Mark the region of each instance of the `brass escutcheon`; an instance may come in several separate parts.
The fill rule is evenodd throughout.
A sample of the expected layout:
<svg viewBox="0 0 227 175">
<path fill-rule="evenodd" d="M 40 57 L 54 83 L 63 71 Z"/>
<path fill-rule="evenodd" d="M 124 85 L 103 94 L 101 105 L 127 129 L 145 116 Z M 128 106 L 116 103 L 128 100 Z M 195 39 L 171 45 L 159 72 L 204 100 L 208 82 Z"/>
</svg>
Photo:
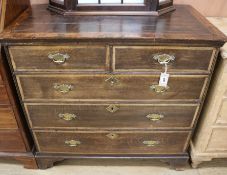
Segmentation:
<svg viewBox="0 0 227 175">
<path fill-rule="evenodd" d="M 119 81 L 116 77 L 112 76 L 110 77 L 104 81 L 107 82 L 111 85 L 109 86 L 113 86 L 119 83 Z"/>
<path fill-rule="evenodd" d="M 58 64 L 62 64 L 66 62 L 66 60 L 70 58 L 71 57 L 67 54 L 57 53 L 50 53 L 48 56 L 48 58 L 52 60 L 54 63 Z"/>
<path fill-rule="evenodd" d="M 149 147 L 153 147 L 158 145 L 161 143 L 159 141 L 149 140 L 147 141 L 143 141 L 143 144 Z"/>
<path fill-rule="evenodd" d="M 77 140 L 67 140 L 66 139 L 65 144 L 71 147 L 76 147 L 81 144 L 81 142 Z"/>
<path fill-rule="evenodd" d="M 162 93 L 166 92 L 169 88 L 169 86 L 163 87 L 165 86 L 159 86 L 158 84 L 154 84 L 150 86 L 150 89 L 157 93 Z"/>
<path fill-rule="evenodd" d="M 115 105 L 110 105 L 105 109 L 111 113 L 113 113 L 117 112 L 120 108 Z"/>
<path fill-rule="evenodd" d="M 160 114 L 149 114 L 145 117 L 147 118 L 151 121 L 160 121 L 163 117 L 164 119 L 164 115 Z"/>
<path fill-rule="evenodd" d="M 75 120 L 77 117 L 77 115 L 69 113 L 63 113 L 65 114 L 60 113 L 59 115 L 58 113 L 58 117 L 66 121 L 68 121 Z"/>
<path fill-rule="evenodd" d="M 114 133 L 110 133 L 106 135 L 107 137 L 113 140 L 119 137 L 119 135 Z"/>
<path fill-rule="evenodd" d="M 69 92 L 72 91 L 73 87 L 73 85 L 67 84 L 61 84 L 55 83 L 54 85 L 54 89 L 64 94 Z"/>
<path fill-rule="evenodd" d="M 175 56 L 167 54 L 157 54 L 153 56 L 153 59 L 158 61 L 160 65 L 161 64 L 167 64 L 171 61 L 174 61 L 175 60 Z"/>
</svg>

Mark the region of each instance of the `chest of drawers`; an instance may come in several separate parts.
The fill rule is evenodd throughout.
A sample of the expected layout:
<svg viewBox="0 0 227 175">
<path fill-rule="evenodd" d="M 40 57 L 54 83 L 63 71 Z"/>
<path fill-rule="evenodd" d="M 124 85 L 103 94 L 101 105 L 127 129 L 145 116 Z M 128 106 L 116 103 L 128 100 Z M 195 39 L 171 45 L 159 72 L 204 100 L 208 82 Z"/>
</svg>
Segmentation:
<svg viewBox="0 0 227 175">
<path fill-rule="evenodd" d="M 227 99 L 226 101 L 227 83 L 226 79 L 227 77 L 227 62 L 226 49 L 223 49 L 223 58 L 221 58 L 217 66 L 218 70 L 215 74 L 209 93 L 208 99 L 206 102 L 206 106 L 204 110 L 203 116 L 200 123 L 198 127 L 198 131 L 195 136 L 191 143 L 191 154 L 193 166 L 195 168 L 204 161 L 209 161 L 216 158 L 227 158 L 227 143 L 226 139 L 227 123 Z"/>
<path fill-rule="evenodd" d="M 176 168 L 183 166 L 188 160 L 188 148 L 190 140 L 198 119 L 214 67 L 219 48 L 224 42 L 223 36 L 192 8 L 185 6 L 179 6 L 175 12 L 160 17 L 148 16 L 102 16 L 64 17 L 44 10 L 46 6 L 37 6 L 26 12 L 10 27 L 5 31 L 2 39 L 21 102 L 36 144 L 36 157 L 40 168 L 46 168 L 52 166 L 55 161 L 71 158 L 148 158 L 161 159 L 168 162 Z M 170 74 L 167 87 L 159 86 L 160 73 L 166 71 Z M 43 15 L 42 21 L 38 15 Z M 186 23 L 184 18 L 189 19 Z"/>
</svg>

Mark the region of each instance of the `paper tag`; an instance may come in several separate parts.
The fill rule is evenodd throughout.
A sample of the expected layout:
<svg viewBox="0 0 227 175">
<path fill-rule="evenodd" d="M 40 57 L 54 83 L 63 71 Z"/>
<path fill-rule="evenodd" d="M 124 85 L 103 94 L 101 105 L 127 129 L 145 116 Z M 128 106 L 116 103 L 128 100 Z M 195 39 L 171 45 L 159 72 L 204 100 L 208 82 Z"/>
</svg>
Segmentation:
<svg viewBox="0 0 227 175">
<path fill-rule="evenodd" d="M 159 86 L 161 86 L 166 87 L 168 83 L 169 78 L 169 74 L 167 73 L 161 73 L 159 82 Z"/>
</svg>

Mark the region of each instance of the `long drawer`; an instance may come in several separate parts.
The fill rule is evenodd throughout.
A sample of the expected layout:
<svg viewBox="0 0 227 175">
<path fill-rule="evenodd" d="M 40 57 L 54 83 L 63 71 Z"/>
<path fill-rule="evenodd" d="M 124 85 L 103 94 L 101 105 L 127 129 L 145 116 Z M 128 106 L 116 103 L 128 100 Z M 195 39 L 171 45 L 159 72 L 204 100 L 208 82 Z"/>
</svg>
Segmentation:
<svg viewBox="0 0 227 175">
<path fill-rule="evenodd" d="M 193 126 L 193 120 L 195 117 L 198 106 L 196 105 L 160 105 L 116 104 L 109 104 L 105 105 L 101 104 L 83 104 L 85 105 L 77 104 L 67 104 L 69 105 L 61 104 L 57 104 L 53 105 L 47 104 L 25 104 L 25 108 L 28 116 L 31 123 L 32 128 L 64 128 L 69 129 L 75 128 L 79 129 L 94 128 L 105 128 L 136 129 L 136 128 L 141 129 L 162 129 L 170 129 L 179 128 L 188 129 Z"/>
<path fill-rule="evenodd" d="M 13 110 L 12 109 L 11 107 L 5 106 L 0 106 L 0 129 L 11 129 L 18 128 L 17 125 Z"/>
<path fill-rule="evenodd" d="M 19 131 L 17 130 L 1 130 L 0 133 L 0 151 L 18 152 L 25 152 L 26 150 L 24 145 L 23 140 Z"/>
<path fill-rule="evenodd" d="M 15 70 L 24 70 L 39 71 L 46 70 L 50 71 L 59 70 L 91 70 L 102 71 L 106 70 L 107 63 L 108 59 L 107 58 L 108 54 L 107 51 L 106 46 L 94 46 L 79 45 L 75 46 L 15 46 L 9 47 L 9 50 L 11 57 L 12 64 Z"/>
<path fill-rule="evenodd" d="M 113 57 L 114 69 L 117 71 L 130 71 L 128 70 L 135 71 L 152 71 L 156 72 L 161 70 L 164 66 L 160 62 L 164 61 L 168 61 L 168 71 L 170 72 L 175 71 L 173 72 L 196 71 L 210 71 L 213 55 L 214 48 L 192 47 L 175 47 L 153 46 L 115 46 L 113 50 Z"/>
<path fill-rule="evenodd" d="M 6 89 L 4 85 L 0 85 L 0 104 L 8 104 L 6 105 L 10 104 L 10 103 L 7 93 Z"/>
<path fill-rule="evenodd" d="M 113 77 L 109 75 L 76 75 L 68 74 L 62 75 L 56 74 L 58 75 L 18 75 L 17 78 L 23 101 L 24 100 L 41 100 L 45 99 L 50 100 L 85 100 L 90 99 L 107 100 L 196 100 L 200 99 L 203 88 L 206 81 L 206 77 L 202 76 L 171 76 L 168 84 L 168 88 L 160 88 L 156 86 L 159 80 L 159 75 L 117 75 Z"/>
<path fill-rule="evenodd" d="M 119 132 L 115 133 L 107 132 L 60 132 L 52 132 L 38 131 L 34 133 L 36 139 L 39 152 L 58 153 L 85 154 L 176 154 L 183 153 L 186 151 L 188 143 L 188 139 L 190 135 L 190 132 Z"/>
</svg>

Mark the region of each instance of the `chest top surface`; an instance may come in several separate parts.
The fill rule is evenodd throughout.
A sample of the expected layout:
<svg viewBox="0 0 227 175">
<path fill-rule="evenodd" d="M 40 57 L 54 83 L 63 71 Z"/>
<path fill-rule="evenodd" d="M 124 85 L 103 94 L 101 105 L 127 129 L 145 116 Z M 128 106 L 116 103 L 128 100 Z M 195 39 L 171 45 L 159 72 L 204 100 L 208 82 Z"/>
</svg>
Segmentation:
<svg viewBox="0 0 227 175">
<path fill-rule="evenodd" d="M 103 40 L 110 39 L 137 39 L 146 40 L 150 42 L 184 42 L 210 44 L 222 45 L 226 37 L 220 32 L 201 15 L 196 10 L 189 6 L 181 5 L 176 6 L 176 11 L 157 17 L 158 16 L 64 16 L 48 11 L 46 5 L 37 5 L 26 11 L 0 35 L 1 41 L 16 40 L 24 40 L 28 39 L 37 40 L 60 39 L 70 40 L 77 39 L 99 39 Z"/>
</svg>

